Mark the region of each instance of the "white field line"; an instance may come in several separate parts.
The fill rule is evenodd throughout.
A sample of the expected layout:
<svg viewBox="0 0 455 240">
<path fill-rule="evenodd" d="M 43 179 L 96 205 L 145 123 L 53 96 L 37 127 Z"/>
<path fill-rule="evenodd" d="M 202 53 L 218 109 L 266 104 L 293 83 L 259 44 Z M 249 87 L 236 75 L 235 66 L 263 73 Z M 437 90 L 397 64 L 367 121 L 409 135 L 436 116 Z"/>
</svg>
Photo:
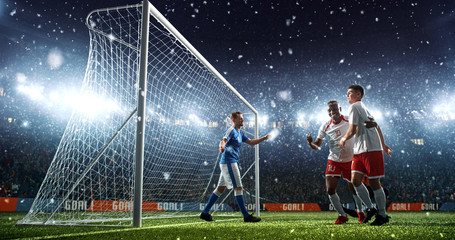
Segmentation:
<svg viewBox="0 0 455 240">
<path fill-rule="evenodd" d="M 88 236 L 91 235 L 118 232 L 137 231 L 149 229 L 160 228 L 174 227 L 178 226 L 193 225 L 205 223 L 205 222 L 198 221 L 199 219 L 196 221 L 198 222 L 186 223 L 172 224 L 153 226 L 138 228 L 126 228 L 107 230 L 92 232 L 87 232 L 75 233 L 56 235 L 31 238 L 26 238 L 29 239 L 50 239 L 68 237 Z M 240 218 L 236 218 L 234 219 L 220 220 L 216 220 L 216 222 L 239 221 L 244 219 Z"/>
</svg>

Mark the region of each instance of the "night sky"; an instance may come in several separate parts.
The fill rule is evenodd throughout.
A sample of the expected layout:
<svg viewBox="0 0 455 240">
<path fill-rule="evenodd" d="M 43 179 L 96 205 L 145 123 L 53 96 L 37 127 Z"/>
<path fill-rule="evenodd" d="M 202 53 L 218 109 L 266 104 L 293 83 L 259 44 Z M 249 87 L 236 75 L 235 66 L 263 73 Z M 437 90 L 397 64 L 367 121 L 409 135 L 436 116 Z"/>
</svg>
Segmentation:
<svg viewBox="0 0 455 240">
<path fill-rule="evenodd" d="M 430 129 L 439 126 L 436 135 L 449 134 L 449 142 L 454 140 L 452 128 L 448 127 L 455 118 L 455 108 L 450 103 L 454 101 L 455 61 L 455 1 L 329 1 L 325 0 L 265 1 L 168 1 L 160 0 L 151 2 L 261 114 L 267 116 L 270 121 L 295 121 L 300 115 L 310 121 L 316 119 L 315 128 L 320 125 L 320 119 L 326 117 L 325 104 L 328 100 L 337 99 L 346 111 L 348 107 L 345 96 L 348 85 L 361 83 L 366 89 L 365 104 L 378 115 L 376 119 L 383 126 L 386 136 L 397 135 L 396 141 L 422 136 L 422 132 L 415 132 L 415 128 Z M 95 9 L 140 3 L 136 1 L 20 1 L 0 0 L 0 76 L 2 125 L 7 123 L 9 117 L 32 128 L 34 121 L 46 121 L 49 127 L 62 131 L 70 116 L 72 109 L 52 97 L 55 91 L 77 91 L 81 86 L 87 64 L 89 44 L 89 36 L 85 21 L 86 16 Z M 30 86 L 39 90 L 40 94 L 34 97 L 24 91 L 22 86 Z M 39 101 L 43 97 L 55 101 Z M 420 120 L 419 126 L 415 127 L 415 120 Z M 394 123 L 401 122 L 399 127 Z"/>
</svg>

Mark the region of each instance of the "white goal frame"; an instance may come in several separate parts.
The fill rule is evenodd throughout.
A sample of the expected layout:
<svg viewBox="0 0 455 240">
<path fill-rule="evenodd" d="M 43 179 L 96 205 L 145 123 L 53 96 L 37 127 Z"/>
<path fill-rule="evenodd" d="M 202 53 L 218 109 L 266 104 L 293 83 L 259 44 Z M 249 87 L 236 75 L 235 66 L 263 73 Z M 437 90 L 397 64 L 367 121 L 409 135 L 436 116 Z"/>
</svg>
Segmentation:
<svg viewBox="0 0 455 240">
<path fill-rule="evenodd" d="M 147 71 L 148 46 L 150 14 L 157 20 L 195 56 L 219 79 L 254 113 L 254 122 L 255 128 L 254 137 L 258 139 L 258 112 L 207 60 L 197 51 L 175 27 L 147 0 L 144 0 L 142 5 L 141 45 L 139 50 L 140 54 L 139 81 L 138 97 L 137 116 L 138 119 L 145 119 Z M 137 124 L 135 165 L 135 182 L 133 208 L 133 227 L 142 227 L 142 200 L 143 178 L 144 146 L 144 141 L 145 121 L 138 121 Z M 259 145 L 255 145 L 255 175 L 256 215 L 260 217 L 259 162 Z M 118 7 L 96 10 L 91 12 L 87 18 L 87 25 L 89 29 L 95 31 L 100 34 L 108 36 L 108 34 L 100 32 L 90 26 L 88 22 L 89 16 L 96 11 L 102 11 L 118 9 Z M 113 40 L 125 44 L 117 39 Z M 127 47 L 133 47 L 129 45 Z"/>
<path fill-rule="evenodd" d="M 110 90 L 129 106 L 99 126 L 80 118 L 80 113 L 74 111 L 46 176 L 28 213 L 17 225 L 76 226 L 142 227 L 142 219 L 148 219 L 147 213 L 152 211 L 146 199 L 162 199 L 160 194 L 174 198 L 171 192 L 162 191 L 175 188 L 178 194 L 177 199 L 185 200 L 200 196 L 199 201 L 187 202 L 189 207 L 182 211 L 195 212 L 201 210 L 208 188 L 216 186 L 213 180 L 217 163 L 208 166 L 207 159 L 219 154 L 216 137 L 221 135 L 222 125 L 218 126 L 218 122 L 228 114 L 212 110 L 222 103 L 229 107 L 231 111 L 241 111 L 249 115 L 254 115 L 254 132 L 246 130 L 250 137 L 258 138 L 258 112 L 184 37 L 148 0 L 138 4 L 94 10 L 87 15 L 86 24 L 90 32 L 90 54 L 82 91 L 92 88 L 92 82 L 101 86 L 99 82 L 89 80 L 106 80 L 114 83 L 110 88 L 122 90 L 124 94 Z M 187 68 L 177 68 L 183 73 L 204 72 L 188 77 L 204 90 L 205 84 L 212 87 L 215 91 L 203 92 L 203 98 L 199 98 L 197 94 L 190 94 L 190 101 L 217 104 L 203 108 L 213 119 L 212 130 L 202 131 L 205 135 L 197 144 L 194 152 L 186 151 L 194 148 L 187 143 L 186 148 L 176 149 L 170 141 L 151 139 L 155 134 L 170 138 L 176 133 L 167 131 L 159 132 L 161 125 L 153 125 L 150 117 L 160 113 L 146 113 L 147 88 L 149 88 L 149 105 L 153 105 L 155 100 L 164 103 L 165 107 L 156 106 L 180 118 L 187 110 L 182 113 L 181 107 L 198 108 L 193 105 L 185 105 L 187 98 L 179 98 L 177 102 L 171 98 L 174 91 L 169 84 L 174 84 L 170 78 L 177 76 L 172 72 L 159 72 L 167 81 L 155 83 L 153 64 L 159 69 L 164 69 L 177 63 L 164 61 L 169 59 L 167 53 L 156 53 L 154 40 L 160 37 L 155 34 L 155 29 L 171 42 L 159 46 L 172 46 L 176 43 L 183 56 L 182 65 L 197 63 Z M 254 188 L 255 214 L 260 217 L 260 204 L 259 145 L 254 145 L 254 154 L 252 148 L 247 149 L 247 156 L 241 163 L 249 164 L 243 177 L 248 173 L 252 181 L 253 175 L 249 173 L 254 163 L 254 182 L 249 180 L 248 190 Z M 95 209 L 92 204 L 90 208 L 68 209 L 65 204 L 73 202 L 102 202 L 105 199 L 127 203 L 128 209 Z M 168 181 L 173 185 L 159 185 L 168 187 L 156 187 L 154 179 L 157 174 L 163 174 L 164 180 L 168 180 L 169 174 L 165 169 L 173 169 L 176 177 Z M 114 71 L 121 68 L 123 72 L 97 77 L 97 68 L 107 61 L 112 60 L 115 64 L 100 67 L 100 75 L 108 71 Z M 175 129 L 182 126 L 187 136 L 194 134 L 193 129 L 187 127 L 192 118 L 184 124 L 180 124 L 181 119 L 176 119 Z M 151 164 L 154 158 L 177 164 L 168 166 L 162 164 L 155 170 Z M 111 187 L 107 183 L 110 176 L 113 183 L 119 182 L 120 187 L 109 191 L 101 187 Z M 155 91 L 163 87 L 172 91 L 159 93 L 170 99 L 166 102 Z M 128 56 L 124 62 L 122 51 L 119 55 L 115 52 L 118 46 L 127 50 Z M 107 17 L 108 26 L 97 28 L 97 21 L 102 22 L 104 13 Z M 176 157 L 175 150 L 190 154 L 178 156 L 178 160 L 161 154 L 165 153 Z M 119 38 L 108 32 L 118 26 L 121 28 Z M 209 177 L 204 193 L 194 190 L 205 184 L 204 177 Z M 110 49 L 116 53 L 104 55 L 100 62 L 95 58 L 105 52 Z M 181 188 L 188 179 L 194 188 L 190 189 Z M 114 18 L 118 12 L 129 12 L 125 17 Z M 105 39 L 116 44 L 105 47 Z M 192 177 L 181 176 L 189 169 Z M 150 124 L 149 135 L 145 133 L 146 124 Z M 150 189 L 156 189 L 157 196 L 152 196 Z M 187 168 L 180 168 L 181 164 L 193 164 Z M 159 118 L 158 124 L 168 123 Z M 193 177 L 200 172 L 203 178 Z M 226 124 L 230 124 L 229 119 L 222 119 Z M 123 144 L 123 148 L 116 149 L 118 144 Z M 150 214 L 150 218 L 163 216 Z M 116 156 L 121 156 L 117 166 Z M 122 32 L 124 25 L 129 32 Z M 119 175 L 115 174 L 118 169 L 122 169 Z M 123 20 L 128 20 L 127 24 L 123 25 Z M 190 83 L 186 82 L 188 88 L 192 87 Z M 99 215 L 90 212 L 103 212 Z M 110 104 L 102 102 L 103 107 Z M 77 126 L 82 126 L 80 133 Z M 173 105 L 165 103 L 173 101 Z M 113 193 L 110 197 L 105 193 Z M 98 37 L 103 39 L 98 43 Z M 113 222 L 117 225 L 107 225 Z M 97 47 L 104 51 L 99 52 Z M 157 140 L 156 144 L 150 143 Z"/>
</svg>

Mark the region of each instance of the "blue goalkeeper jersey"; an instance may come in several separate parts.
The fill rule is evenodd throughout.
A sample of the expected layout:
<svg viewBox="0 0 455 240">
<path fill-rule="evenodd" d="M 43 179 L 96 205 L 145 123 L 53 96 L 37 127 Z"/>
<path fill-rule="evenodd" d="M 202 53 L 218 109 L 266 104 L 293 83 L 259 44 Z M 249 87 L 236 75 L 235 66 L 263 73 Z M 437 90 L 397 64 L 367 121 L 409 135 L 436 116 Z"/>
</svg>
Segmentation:
<svg viewBox="0 0 455 240">
<path fill-rule="evenodd" d="M 225 150 L 222 154 L 220 161 L 220 164 L 233 163 L 238 162 L 239 158 L 240 148 L 241 143 L 246 141 L 249 139 L 243 131 L 239 130 L 237 130 L 234 126 L 230 126 L 225 132 L 223 139 L 224 139 L 228 140 L 225 146 Z"/>
</svg>

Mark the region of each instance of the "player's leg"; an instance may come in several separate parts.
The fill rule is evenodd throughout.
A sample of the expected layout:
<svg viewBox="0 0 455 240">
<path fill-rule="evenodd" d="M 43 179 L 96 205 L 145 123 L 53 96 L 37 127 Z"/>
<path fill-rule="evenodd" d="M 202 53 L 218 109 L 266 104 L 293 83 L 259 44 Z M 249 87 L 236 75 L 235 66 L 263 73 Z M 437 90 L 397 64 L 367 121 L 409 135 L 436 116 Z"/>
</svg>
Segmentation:
<svg viewBox="0 0 455 240">
<path fill-rule="evenodd" d="M 349 191 L 351 192 L 356 206 L 356 210 L 355 212 L 357 215 L 359 223 L 363 223 L 364 217 L 365 219 L 365 213 L 364 215 L 362 201 L 358 196 L 355 190 L 354 185 L 350 182 L 348 182 L 347 186 Z"/>
<path fill-rule="evenodd" d="M 366 224 L 377 212 L 372 203 L 370 198 L 369 193 L 366 187 L 362 182 L 364 177 L 368 172 L 365 166 L 365 154 L 355 154 L 353 158 L 351 170 L 351 181 L 354 186 L 356 192 L 358 197 L 360 198 L 367 208 L 365 217 L 363 221 Z"/>
<path fill-rule="evenodd" d="M 339 197 L 337 193 L 336 192 L 337 182 L 338 184 L 339 177 L 331 176 L 326 176 L 326 187 L 329 199 L 331 203 L 335 209 L 338 213 L 338 217 L 334 224 L 342 224 L 349 220 L 348 219 L 345 212 L 344 211 Z"/>
<path fill-rule="evenodd" d="M 362 200 L 358 197 L 353 184 L 350 182 L 348 182 L 347 187 L 349 191 L 350 192 L 352 193 L 355 205 L 358 212 L 363 212 L 363 209 Z"/>
<path fill-rule="evenodd" d="M 339 179 L 339 177 L 331 176 L 326 176 L 326 188 L 329 199 L 333 206 L 340 216 L 346 217 L 346 213 L 344 211 L 338 195 L 336 191 L 337 184 Z"/>
<path fill-rule="evenodd" d="M 375 179 L 370 179 L 370 186 L 372 187 L 378 211 L 378 215 L 377 213 L 375 220 L 371 223 L 371 225 L 380 226 L 384 224 L 389 222 L 389 218 L 390 218 L 386 213 L 386 197 L 380 182 L 379 178 Z"/>
<path fill-rule="evenodd" d="M 237 187 L 239 188 L 234 188 L 234 193 L 235 199 L 244 217 L 245 218 L 249 216 L 249 214 L 246 208 L 245 199 L 244 201 L 243 192 L 243 188 L 241 187 Z"/>
<path fill-rule="evenodd" d="M 257 222 L 261 221 L 261 218 L 253 216 L 254 215 L 249 214 L 246 208 L 245 201 L 243 195 L 243 188 L 240 188 L 236 189 L 238 190 L 234 189 L 234 193 L 236 201 L 244 217 L 244 221 L 247 222 Z"/>
<path fill-rule="evenodd" d="M 338 213 L 338 217 L 334 224 L 342 224 L 349 220 L 348 219 L 345 212 L 344 211 L 339 197 L 336 191 L 337 184 L 341 176 L 341 163 L 335 162 L 331 160 L 328 160 L 326 172 L 326 190 L 330 201 L 332 205 Z"/>
<path fill-rule="evenodd" d="M 377 151 L 375 152 L 369 152 L 370 163 L 371 171 L 369 178 L 369 184 L 373 191 L 377 207 L 378 213 L 375 220 L 371 225 L 382 225 L 388 222 L 389 218 L 386 213 L 386 196 L 382 187 L 380 180 L 380 178 L 384 176 L 384 170 L 383 155 L 381 151 Z"/>
<path fill-rule="evenodd" d="M 247 219 L 250 215 L 247 210 L 243 194 L 243 188 L 241 187 L 237 187 L 239 188 L 234 188 L 234 193 L 235 199 L 239 208 L 241 211 L 244 218 L 245 219 Z"/>
<path fill-rule="evenodd" d="M 243 194 L 243 187 L 240 174 L 239 168 L 237 163 L 228 163 L 227 166 L 228 173 L 230 177 L 230 179 L 234 188 L 234 193 L 235 199 L 243 215 L 245 223 L 246 222 L 258 222 L 262 219 L 255 217 L 249 214 L 246 208 L 246 206 Z"/>
<path fill-rule="evenodd" d="M 365 218 L 363 219 L 363 223 L 367 223 L 374 215 L 376 215 L 377 211 L 374 207 L 370 198 L 369 193 L 366 187 L 362 182 L 362 180 L 364 176 L 364 174 L 357 172 L 353 172 L 352 175 L 352 182 L 353 184 L 358 197 L 360 198 L 367 208 L 366 211 Z"/>
<path fill-rule="evenodd" d="M 212 193 L 207 204 L 202 212 L 206 214 L 209 213 L 210 210 L 212 206 L 213 206 L 224 191 L 226 188 L 226 186 L 217 186 L 217 187 Z"/>
<path fill-rule="evenodd" d="M 354 187 L 351 181 L 352 173 L 351 171 L 352 161 L 350 162 L 341 163 L 340 165 L 342 173 L 343 179 L 347 181 L 347 186 L 348 190 L 352 193 L 355 205 L 356 205 L 356 210 L 347 209 L 345 208 L 343 209 L 346 213 L 353 217 L 354 217 L 358 218 L 360 223 L 363 223 L 363 220 L 365 216 L 363 212 L 362 202 L 360 198 L 358 197 Z"/>
<path fill-rule="evenodd" d="M 225 191 L 227 185 L 228 186 L 232 189 L 232 183 L 226 179 L 226 174 L 223 174 L 223 172 L 227 172 L 227 164 L 220 164 L 221 172 L 217 187 L 212 193 L 207 203 L 200 216 L 200 218 L 205 220 L 208 221 L 213 221 L 212 217 L 209 213 L 210 210 L 224 191 Z"/>
</svg>

